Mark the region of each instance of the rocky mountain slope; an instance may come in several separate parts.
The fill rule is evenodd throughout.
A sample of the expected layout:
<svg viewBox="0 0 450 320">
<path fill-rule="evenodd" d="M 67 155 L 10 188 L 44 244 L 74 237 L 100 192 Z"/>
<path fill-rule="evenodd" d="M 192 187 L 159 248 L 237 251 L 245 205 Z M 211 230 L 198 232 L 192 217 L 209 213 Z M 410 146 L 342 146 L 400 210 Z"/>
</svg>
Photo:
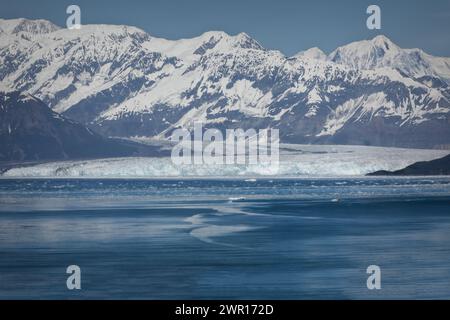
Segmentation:
<svg viewBox="0 0 450 320">
<path fill-rule="evenodd" d="M 450 155 L 445 156 L 445 157 L 429 161 L 420 161 L 406 167 L 406 168 L 394 171 L 389 171 L 383 170 L 368 174 L 370 176 L 411 176 L 418 175 L 422 176 L 433 175 L 450 175 Z"/>
<path fill-rule="evenodd" d="M 11 92 L 6 94 L 0 93 L 0 162 L 10 161 L 33 161 L 109 157 L 139 155 L 149 148 L 132 143 L 113 140 L 102 137 L 83 125 L 70 120 L 51 110 L 42 101 L 28 94 L 22 94 L 18 92 Z"/>
</svg>

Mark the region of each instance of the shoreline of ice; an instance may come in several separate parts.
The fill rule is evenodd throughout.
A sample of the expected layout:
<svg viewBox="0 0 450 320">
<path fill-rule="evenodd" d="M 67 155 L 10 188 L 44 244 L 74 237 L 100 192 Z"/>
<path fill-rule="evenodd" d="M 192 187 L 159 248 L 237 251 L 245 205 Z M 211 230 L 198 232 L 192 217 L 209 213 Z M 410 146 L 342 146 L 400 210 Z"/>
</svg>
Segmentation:
<svg viewBox="0 0 450 320">
<path fill-rule="evenodd" d="M 132 178 L 154 179 L 163 178 L 259 178 L 307 178 L 356 177 L 380 170 L 386 170 L 391 171 L 401 169 L 415 162 L 433 160 L 449 154 L 449 150 L 436 150 L 372 147 L 359 146 L 293 145 L 283 145 L 280 151 L 280 161 L 278 169 L 268 164 L 244 165 L 175 165 L 169 157 L 159 158 L 133 157 L 129 158 L 116 158 L 52 162 L 22 167 L 15 167 L 5 171 L 0 177 L 5 178 Z"/>
</svg>

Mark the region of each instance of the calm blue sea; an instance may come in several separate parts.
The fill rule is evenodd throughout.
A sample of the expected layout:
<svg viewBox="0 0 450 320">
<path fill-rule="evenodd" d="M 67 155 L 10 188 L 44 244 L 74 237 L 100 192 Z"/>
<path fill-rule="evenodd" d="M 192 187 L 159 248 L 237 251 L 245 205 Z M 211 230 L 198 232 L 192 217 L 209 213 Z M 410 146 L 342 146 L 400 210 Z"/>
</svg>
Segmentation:
<svg viewBox="0 0 450 320">
<path fill-rule="evenodd" d="M 404 299 L 450 299 L 450 178 L 336 178 L 332 179 L 162 180 L 44 180 L 0 180 L 0 299 L 6 299 L 247 299 Z M 81 269 L 81 290 L 68 290 L 66 286 L 66 267 L 77 264 Z M 381 290 L 368 290 L 366 267 L 377 264 L 381 269 Z"/>
</svg>

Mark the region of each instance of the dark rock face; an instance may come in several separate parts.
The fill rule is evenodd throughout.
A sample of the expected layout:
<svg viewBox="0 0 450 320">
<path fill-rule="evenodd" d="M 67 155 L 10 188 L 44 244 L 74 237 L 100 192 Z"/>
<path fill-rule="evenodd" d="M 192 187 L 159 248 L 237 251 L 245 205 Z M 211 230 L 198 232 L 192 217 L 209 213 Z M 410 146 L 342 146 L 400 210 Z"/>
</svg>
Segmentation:
<svg viewBox="0 0 450 320">
<path fill-rule="evenodd" d="M 30 95 L 17 92 L 0 93 L 0 161 L 29 161 L 108 157 L 134 155 L 143 152 L 137 144 L 123 142 L 105 138 L 87 128 L 83 125 L 68 119 L 54 112 L 38 99 Z"/>
<path fill-rule="evenodd" d="M 450 154 L 444 157 L 439 159 L 428 161 L 418 162 L 411 165 L 403 169 L 395 171 L 379 171 L 372 173 L 368 174 L 368 176 L 403 176 L 426 175 L 450 175 Z"/>
</svg>

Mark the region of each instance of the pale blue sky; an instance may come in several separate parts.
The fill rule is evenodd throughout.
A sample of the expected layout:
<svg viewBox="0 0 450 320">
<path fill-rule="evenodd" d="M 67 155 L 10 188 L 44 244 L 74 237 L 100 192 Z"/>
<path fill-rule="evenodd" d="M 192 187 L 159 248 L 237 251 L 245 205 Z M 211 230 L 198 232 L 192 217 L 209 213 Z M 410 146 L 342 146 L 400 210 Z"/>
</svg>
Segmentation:
<svg viewBox="0 0 450 320">
<path fill-rule="evenodd" d="M 104 23 L 133 25 L 143 29 L 152 35 L 172 39 L 192 37 L 211 30 L 222 30 L 231 34 L 246 32 L 267 48 L 277 49 L 289 55 L 316 45 L 328 53 L 338 46 L 357 40 L 370 38 L 378 34 L 384 34 L 403 47 L 419 47 L 434 55 L 450 56 L 450 0 L 388 0 L 384 1 L 364 0 L 311 0 L 307 1 L 295 0 L 174 0 L 84 0 L 80 1 L 72 0 L 0 0 L 0 18 L 15 18 L 19 17 L 47 19 L 64 27 L 67 15 L 65 11 L 68 4 L 78 4 L 82 10 L 82 23 Z M 374 31 L 366 29 L 366 7 L 371 4 L 378 4 L 382 11 L 382 29 Z"/>
</svg>

